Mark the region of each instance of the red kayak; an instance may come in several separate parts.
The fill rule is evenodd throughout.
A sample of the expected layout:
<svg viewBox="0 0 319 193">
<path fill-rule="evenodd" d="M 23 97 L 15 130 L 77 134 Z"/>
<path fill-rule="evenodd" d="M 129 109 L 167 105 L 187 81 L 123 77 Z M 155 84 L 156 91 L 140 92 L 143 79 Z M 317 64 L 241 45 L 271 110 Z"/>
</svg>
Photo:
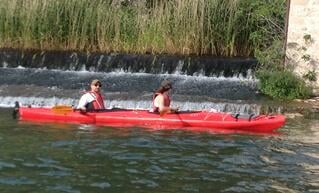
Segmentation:
<svg viewBox="0 0 319 193">
<path fill-rule="evenodd" d="M 138 127 L 158 129 L 188 129 L 201 131 L 232 130 L 254 132 L 272 132 L 285 124 L 285 117 L 282 115 L 261 115 L 255 116 L 251 115 L 246 117 L 239 115 L 235 115 L 227 113 L 203 111 L 185 112 L 181 112 L 174 114 L 166 114 L 162 116 L 158 114 L 149 112 L 145 110 L 129 110 L 123 109 L 107 110 L 99 112 L 92 112 L 82 113 L 76 110 L 65 110 L 50 108 L 38 108 L 20 107 L 19 110 L 20 120 L 24 120 L 36 122 L 58 122 L 84 124 L 92 124 L 117 127 Z"/>
</svg>

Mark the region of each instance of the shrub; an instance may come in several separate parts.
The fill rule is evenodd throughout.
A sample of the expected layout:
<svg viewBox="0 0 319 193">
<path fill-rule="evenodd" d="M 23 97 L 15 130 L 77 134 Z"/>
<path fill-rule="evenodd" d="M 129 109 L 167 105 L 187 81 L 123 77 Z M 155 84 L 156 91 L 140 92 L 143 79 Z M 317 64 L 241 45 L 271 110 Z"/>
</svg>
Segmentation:
<svg viewBox="0 0 319 193">
<path fill-rule="evenodd" d="M 282 71 L 284 68 L 283 62 L 284 60 L 285 54 L 283 36 L 282 38 L 281 36 L 276 38 L 269 47 L 261 49 L 256 49 L 255 52 L 255 56 L 258 61 L 260 65 L 260 68 L 264 70 L 278 70 Z M 282 64 L 283 65 L 278 65 L 278 64 Z"/>
<path fill-rule="evenodd" d="M 276 99 L 283 100 L 288 99 L 286 100 L 298 99 L 296 98 L 302 99 L 310 97 L 311 93 L 311 89 L 307 86 L 306 86 L 305 82 L 290 71 L 285 70 L 287 71 L 259 71 L 257 74 L 258 79 L 259 77 L 259 82 L 258 87 L 261 92 L 272 97 Z"/>
<path fill-rule="evenodd" d="M 315 70 L 311 70 L 313 71 L 308 71 L 307 73 L 303 75 L 303 78 L 307 80 L 315 82 L 313 81 L 317 81 L 317 74 Z"/>
</svg>

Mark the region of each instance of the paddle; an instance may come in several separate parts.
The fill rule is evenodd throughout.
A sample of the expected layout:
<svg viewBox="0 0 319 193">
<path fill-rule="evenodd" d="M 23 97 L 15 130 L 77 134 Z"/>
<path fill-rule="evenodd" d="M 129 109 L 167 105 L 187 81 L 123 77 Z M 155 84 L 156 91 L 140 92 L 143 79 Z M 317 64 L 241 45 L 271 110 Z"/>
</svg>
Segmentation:
<svg viewBox="0 0 319 193">
<path fill-rule="evenodd" d="M 106 109 L 90 110 L 84 111 L 81 109 L 75 109 L 71 106 L 67 105 L 57 105 L 51 108 L 52 112 L 59 114 L 63 114 L 68 113 L 75 111 L 80 111 L 81 113 L 94 112 L 106 112 L 123 111 L 130 111 L 133 109 L 125 109 L 114 107 L 111 109 Z"/>
<path fill-rule="evenodd" d="M 178 113 L 178 108 L 174 109 L 170 109 L 168 108 L 160 112 L 160 117 L 162 117 L 167 114 L 170 113 Z"/>
<path fill-rule="evenodd" d="M 78 109 L 73 109 L 72 106 L 64 105 L 57 105 L 51 108 L 52 112 L 56 113 L 61 114 L 72 112 L 75 110 L 76 110 Z"/>
</svg>

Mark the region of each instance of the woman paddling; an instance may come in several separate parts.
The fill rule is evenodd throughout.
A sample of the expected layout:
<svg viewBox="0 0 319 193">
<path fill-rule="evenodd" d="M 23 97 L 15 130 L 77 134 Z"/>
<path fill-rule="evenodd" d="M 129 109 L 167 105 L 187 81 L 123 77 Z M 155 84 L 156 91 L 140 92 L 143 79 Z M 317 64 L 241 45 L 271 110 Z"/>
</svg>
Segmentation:
<svg viewBox="0 0 319 193">
<path fill-rule="evenodd" d="M 170 81 L 166 80 L 164 80 L 161 84 L 160 86 L 155 92 L 153 96 L 153 100 L 152 109 L 153 112 L 160 113 L 160 115 L 163 115 L 167 113 L 176 113 L 178 110 L 178 108 L 171 108 L 170 106 L 171 100 L 169 96 L 169 92 L 172 88 L 172 85 Z"/>
<path fill-rule="evenodd" d="M 77 109 L 81 109 L 80 110 L 85 112 L 90 111 L 102 110 L 105 109 L 104 102 L 103 98 L 101 94 L 101 89 L 102 85 L 100 81 L 96 79 L 95 79 L 91 81 L 90 87 L 90 91 L 86 92 L 80 99 Z"/>
</svg>

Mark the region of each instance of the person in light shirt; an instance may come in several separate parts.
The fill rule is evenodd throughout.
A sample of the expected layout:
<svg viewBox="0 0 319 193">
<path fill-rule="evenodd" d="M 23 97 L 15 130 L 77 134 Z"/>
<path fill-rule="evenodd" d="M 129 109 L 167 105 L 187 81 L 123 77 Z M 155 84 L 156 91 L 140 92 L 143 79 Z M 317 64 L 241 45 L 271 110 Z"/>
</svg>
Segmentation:
<svg viewBox="0 0 319 193">
<path fill-rule="evenodd" d="M 171 100 L 169 94 L 170 90 L 172 89 L 172 85 L 170 81 L 166 80 L 164 80 L 161 84 L 160 86 L 155 92 L 153 96 L 152 108 L 152 112 L 159 113 L 162 115 L 168 113 L 176 113 L 178 110 L 178 108 L 174 108 L 170 107 Z"/>
<path fill-rule="evenodd" d="M 96 79 L 95 79 L 91 81 L 90 87 L 90 91 L 87 92 L 83 95 L 81 97 L 78 104 L 77 109 L 79 109 L 84 112 L 92 111 L 101 110 L 105 109 L 104 100 L 101 93 L 101 89 L 102 85 L 100 81 Z"/>
</svg>

